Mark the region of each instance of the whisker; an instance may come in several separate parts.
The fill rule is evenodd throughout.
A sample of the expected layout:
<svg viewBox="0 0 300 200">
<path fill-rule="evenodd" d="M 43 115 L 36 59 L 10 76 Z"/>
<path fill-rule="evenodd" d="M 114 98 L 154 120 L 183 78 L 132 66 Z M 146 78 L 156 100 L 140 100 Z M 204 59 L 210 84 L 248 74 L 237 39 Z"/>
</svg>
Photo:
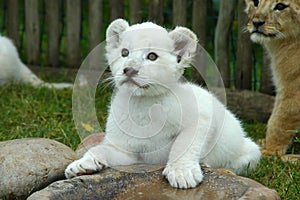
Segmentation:
<svg viewBox="0 0 300 200">
<path fill-rule="evenodd" d="M 114 78 L 113 77 L 110 77 L 103 79 L 99 82 L 104 83 L 105 83 L 113 81 Z"/>
<path fill-rule="evenodd" d="M 114 88 L 115 86 L 115 81 L 113 76 L 112 75 L 108 77 L 103 79 L 100 81 L 101 85 L 104 90 L 110 87 Z"/>
<path fill-rule="evenodd" d="M 285 39 L 287 36 L 283 33 L 279 31 L 278 30 L 276 34 L 279 39 Z"/>
<path fill-rule="evenodd" d="M 247 33 L 248 31 L 248 26 L 243 26 L 241 31 L 243 32 L 241 33 Z"/>
</svg>

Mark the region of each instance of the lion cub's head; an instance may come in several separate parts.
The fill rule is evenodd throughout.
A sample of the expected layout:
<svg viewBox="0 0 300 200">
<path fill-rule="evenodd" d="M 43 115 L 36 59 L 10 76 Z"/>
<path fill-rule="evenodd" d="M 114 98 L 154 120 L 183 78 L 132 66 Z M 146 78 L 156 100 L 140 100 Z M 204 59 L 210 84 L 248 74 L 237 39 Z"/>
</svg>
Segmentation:
<svg viewBox="0 0 300 200">
<path fill-rule="evenodd" d="M 249 17 L 249 21 L 247 26 L 249 31 L 251 34 L 251 38 L 254 42 L 265 43 L 269 42 L 275 39 L 282 39 L 295 38 L 300 36 L 300 0 L 245 0 L 247 6 L 245 10 Z"/>
<path fill-rule="evenodd" d="M 117 19 L 110 24 L 107 30 L 106 42 L 107 58 L 114 80 L 116 87 L 121 90 L 131 92 L 138 96 L 145 95 L 155 95 L 164 93 L 166 89 L 172 87 L 182 75 L 185 67 L 188 67 L 191 60 L 197 49 L 197 37 L 193 32 L 186 28 L 182 27 L 178 27 L 169 32 L 162 27 L 150 22 L 129 26 L 128 22 L 122 19 Z"/>
</svg>

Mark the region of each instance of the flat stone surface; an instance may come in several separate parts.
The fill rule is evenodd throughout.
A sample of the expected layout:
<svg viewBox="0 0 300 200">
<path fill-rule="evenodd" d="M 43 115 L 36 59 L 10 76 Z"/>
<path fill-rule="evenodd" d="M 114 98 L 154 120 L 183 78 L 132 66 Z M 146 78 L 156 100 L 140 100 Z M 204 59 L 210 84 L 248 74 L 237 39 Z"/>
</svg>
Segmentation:
<svg viewBox="0 0 300 200">
<path fill-rule="evenodd" d="M 30 195 L 34 191 L 36 191 L 45 187 L 51 183 L 58 180 L 64 179 L 64 171 L 67 165 L 76 158 L 75 152 L 65 145 L 53 140 L 40 138 L 28 138 L 26 139 L 20 139 L 0 142 L 0 194 L 0 198 L 11 199 L 24 199 Z"/>
<path fill-rule="evenodd" d="M 226 89 L 227 105 L 230 110 L 234 113 L 241 119 L 246 121 L 255 122 L 259 122 L 266 123 L 268 120 L 272 112 L 275 99 L 275 97 L 273 96 L 268 95 L 252 91 L 246 90 L 239 91 L 237 90 Z"/>
<path fill-rule="evenodd" d="M 99 173 L 92 175 L 77 177 L 69 180 L 57 181 L 44 189 L 31 195 L 27 200 L 53 200 L 86 199 L 93 200 L 104 199 L 127 200 L 132 200 L 153 199 L 158 200 L 207 199 L 211 200 L 218 199 L 222 200 L 243 199 L 269 200 L 280 199 L 276 191 L 268 188 L 250 179 L 234 175 L 232 172 L 224 169 L 217 169 L 203 168 L 205 180 L 197 187 L 193 189 L 184 190 L 171 187 L 166 179 L 162 175 L 161 166 L 145 165 L 135 165 L 133 166 L 125 166 L 114 169 L 108 168 Z"/>
</svg>

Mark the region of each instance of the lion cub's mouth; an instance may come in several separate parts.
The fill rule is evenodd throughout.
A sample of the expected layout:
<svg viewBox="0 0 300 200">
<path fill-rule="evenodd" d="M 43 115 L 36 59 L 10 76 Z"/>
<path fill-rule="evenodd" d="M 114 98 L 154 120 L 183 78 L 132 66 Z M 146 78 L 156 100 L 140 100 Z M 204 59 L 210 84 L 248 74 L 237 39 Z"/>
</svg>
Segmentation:
<svg viewBox="0 0 300 200">
<path fill-rule="evenodd" d="M 127 77 L 122 81 L 121 81 L 120 85 L 122 85 L 126 83 L 129 83 L 135 85 L 140 88 L 145 89 L 149 88 L 149 85 L 148 84 L 142 85 L 136 81 L 132 78 L 131 77 Z"/>
<path fill-rule="evenodd" d="M 274 33 L 266 33 L 263 31 L 257 29 L 255 30 L 254 30 L 250 33 L 252 34 L 256 34 L 261 35 L 267 37 L 276 37 L 276 34 Z"/>
</svg>

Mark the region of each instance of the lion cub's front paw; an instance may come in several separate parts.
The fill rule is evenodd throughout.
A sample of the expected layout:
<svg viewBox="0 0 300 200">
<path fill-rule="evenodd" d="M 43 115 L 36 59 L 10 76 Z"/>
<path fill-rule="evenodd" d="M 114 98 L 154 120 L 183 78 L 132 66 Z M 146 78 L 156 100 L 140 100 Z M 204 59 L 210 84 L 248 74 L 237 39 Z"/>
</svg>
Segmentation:
<svg viewBox="0 0 300 200">
<path fill-rule="evenodd" d="M 102 163 L 96 160 L 91 156 L 84 156 L 84 157 L 80 159 L 73 162 L 66 168 L 65 173 L 66 178 L 70 178 L 83 175 L 88 174 L 88 175 L 101 170 L 104 166 Z"/>
<path fill-rule="evenodd" d="M 172 164 L 167 164 L 167 165 L 163 172 L 163 175 L 165 175 L 169 182 L 171 186 L 178 188 L 186 189 L 189 188 L 193 188 L 197 186 L 203 179 L 203 175 L 200 166 L 201 165 L 197 163 L 191 164 L 192 163 L 186 164 L 181 165 L 183 164 L 170 163 Z"/>
</svg>

